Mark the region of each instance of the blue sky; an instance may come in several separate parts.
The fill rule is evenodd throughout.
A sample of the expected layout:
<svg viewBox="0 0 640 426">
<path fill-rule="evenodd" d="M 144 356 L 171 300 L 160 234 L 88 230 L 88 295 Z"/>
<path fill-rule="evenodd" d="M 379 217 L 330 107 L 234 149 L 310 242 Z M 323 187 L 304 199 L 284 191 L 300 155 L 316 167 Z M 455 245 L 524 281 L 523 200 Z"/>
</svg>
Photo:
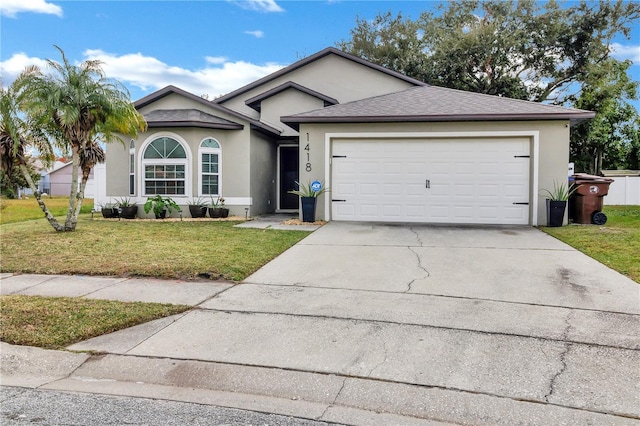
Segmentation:
<svg viewBox="0 0 640 426">
<path fill-rule="evenodd" d="M 262 0 L 227 1 L 223 0 L 178 1 L 124 0 L 98 1 L 24 0 L 1 0 L 0 5 L 0 69 L 5 87 L 28 64 L 44 65 L 44 58 L 58 60 L 59 56 L 53 45 L 59 45 L 73 63 L 88 59 L 102 59 L 107 76 L 120 80 L 130 90 L 133 101 L 167 85 L 172 84 L 199 95 L 208 94 L 211 98 L 224 94 L 349 37 L 357 18 L 372 19 L 380 12 L 402 13 L 406 17 L 417 18 L 422 10 L 434 7 L 436 3 L 424 1 L 386 1 L 318 0 L 296 1 Z M 634 80 L 640 80 L 640 28 L 635 28 L 632 40 L 617 39 L 617 57 L 635 61 L 631 69 Z"/>
</svg>

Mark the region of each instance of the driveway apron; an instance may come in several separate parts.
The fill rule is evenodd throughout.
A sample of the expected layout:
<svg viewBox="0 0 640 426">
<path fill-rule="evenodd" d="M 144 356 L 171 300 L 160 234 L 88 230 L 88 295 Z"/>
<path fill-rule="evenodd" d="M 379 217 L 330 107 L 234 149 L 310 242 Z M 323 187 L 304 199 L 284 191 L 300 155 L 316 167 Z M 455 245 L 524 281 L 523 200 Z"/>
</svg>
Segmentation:
<svg viewBox="0 0 640 426">
<path fill-rule="evenodd" d="M 262 378 L 273 374 L 272 388 L 282 373 L 304 375 L 303 383 L 318 383 L 315 392 L 296 390 L 295 378 L 287 377 L 289 387 L 274 396 L 328 404 L 315 418 L 326 420 L 346 419 L 334 414 L 347 408 L 433 421 L 472 424 L 638 424 L 640 413 L 640 285 L 536 229 L 528 227 L 460 227 L 332 222 L 321 228 L 239 284 L 202 303 L 198 309 L 166 321 L 149 335 L 114 345 L 114 334 L 74 345 L 72 349 L 105 351 L 112 363 L 117 356 L 133 358 L 156 357 L 259 370 Z M 100 361 L 79 368 L 77 375 L 100 378 Z M 254 383 L 252 392 L 268 394 L 269 384 L 257 391 Z"/>
</svg>

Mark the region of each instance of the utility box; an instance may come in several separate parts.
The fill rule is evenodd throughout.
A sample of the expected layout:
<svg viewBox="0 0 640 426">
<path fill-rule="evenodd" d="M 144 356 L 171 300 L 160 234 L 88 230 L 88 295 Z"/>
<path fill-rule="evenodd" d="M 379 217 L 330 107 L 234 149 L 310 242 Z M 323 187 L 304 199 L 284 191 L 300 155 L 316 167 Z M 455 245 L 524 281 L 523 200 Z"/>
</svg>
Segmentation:
<svg viewBox="0 0 640 426">
<path fill-rule="evenodd" d="M 597 176 L 580 173 L 572 175 L 573 183 L 578 187 L 571 197 L 570 203 L 571 205 L 570 211 L 574 223 L 604 225 L 607 220 L 606 214 L 602 213 L 603 203 L 603 197 L 607 195 L 609 187 L 613 180 Z"/>
</svg>

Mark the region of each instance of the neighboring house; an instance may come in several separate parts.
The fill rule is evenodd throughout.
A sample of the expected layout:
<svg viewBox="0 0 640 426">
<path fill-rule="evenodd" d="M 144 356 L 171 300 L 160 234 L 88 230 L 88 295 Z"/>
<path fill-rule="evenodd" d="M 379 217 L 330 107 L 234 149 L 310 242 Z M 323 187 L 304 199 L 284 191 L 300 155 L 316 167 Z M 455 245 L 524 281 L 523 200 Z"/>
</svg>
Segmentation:
<svg viewBox="0 0 640 426">
<path fill-rule="evenodd" d="M 69 196 L 71 187 L 72 177 L 72 163 L 70 162 L 65 163 L 57 161 L 56 162 L 53 169 L 42 174 L 39 191 L 45 192 L 51 196 Z M 93 198 L 96 193 L 96 186 L 93 169 L 89 176 L 85 190 L 85 198 Z M 82 176 L 82 172 L 79 170 L 78 182 L 80 183 Z"/>
<path fill-rule="evenodd" d="M 546 224 L 545 207 L 538 191 L 566 179 L 570 125 L 595 116 L 590 112 L 430 86 L 330 47 L 211 102 L 170 85 L 134 103 L 148 121 L 148 129 L 124 148 L 114 144 L 107 147 L 106 198 L 129 196 L 141 203 L 154 194 L 167 194 L 183 206 L 194 197 L 224 197 L 233 214 L 244 215 L 247 208 L 251 216 L 269 212 L 298 210 L 298 197 L 286 192 L 296 188 L 295 182 L 324 181 L 330 192 L 320 197 L 317 213 L 319 219 L 402 222 L 514 224 Z"/>
</svg>

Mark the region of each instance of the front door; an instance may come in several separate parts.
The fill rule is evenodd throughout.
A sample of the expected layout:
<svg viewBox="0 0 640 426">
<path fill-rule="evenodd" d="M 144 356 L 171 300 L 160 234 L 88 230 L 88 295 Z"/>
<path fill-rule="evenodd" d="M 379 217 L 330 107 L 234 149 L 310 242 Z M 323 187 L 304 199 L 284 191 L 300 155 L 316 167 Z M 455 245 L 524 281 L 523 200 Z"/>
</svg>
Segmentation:
<svg viewBox="0 0 640 426">
<path fill-rule="evenodd" d="M 299 206 L 299 196 L 287 192 L 298 189 L 296 182 L 299 178 L 299 151 L 298 146 L 285 146 L 278 146 L 279 152 L 279 210 L 298 210 Z"/>
</svg>

